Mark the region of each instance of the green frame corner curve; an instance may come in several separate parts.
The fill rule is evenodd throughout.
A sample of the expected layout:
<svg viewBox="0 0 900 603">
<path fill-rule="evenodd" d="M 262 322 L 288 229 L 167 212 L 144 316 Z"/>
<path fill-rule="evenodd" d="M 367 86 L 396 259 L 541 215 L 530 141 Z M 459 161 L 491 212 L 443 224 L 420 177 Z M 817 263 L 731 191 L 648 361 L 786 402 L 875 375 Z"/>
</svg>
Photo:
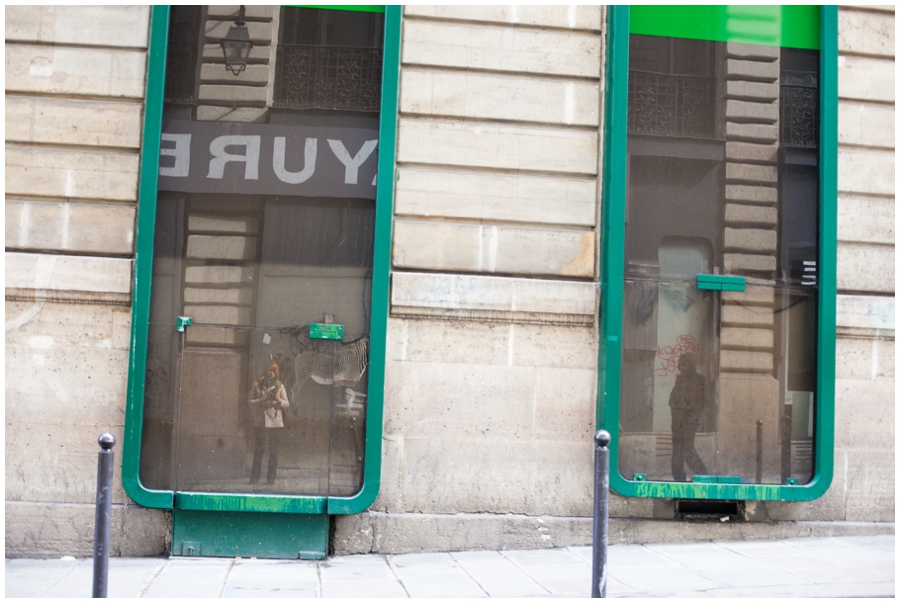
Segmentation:
<svg viewBox="0 0 900 603">
<path fill-rule="evenodd" d="M 135 231 L 135 256 L 132 289 L 132 319 L 124 437 L 122 452 L 122 480 L 125 491 L 134 502 L 145 507 L 160 508 L 172 508 L 174 500 L 173 492 L 147 489 L 140 482 L 140 455 L 143 420 L 144 381 L 149 317 L 158 174 L 169 16 L 169 6 L 152 6 L 148 47 L 147 74 L 138 202 Z"/>
<path fill-rule="evenodd" d="M 810 499 L 822 496 L 832 484 L 834 469 L 835 414 L 836 296 L 837 243 L 838 237 L 837 224 L 838 120 L 838 6 L 821 6 L 820 99 L 820 130 L 819 161 L 820 165 L 819 264 L 818 364 L 817 368 L 819 393 L 816 411 L 816 470 L 813 480 L 805 486 L 811 494 Z"/>
<path fill-rule="evenodd" d="M 366 428 L 365 456 L 362 488 L 356 495 L 348 497 L 286 496 L 239 494 L 219 494 L 146 489 L 140 481 L 140 456 L 143 419 L 144 382 L 152 276 L 153 244 L 155 229 L 157 187 L 169 13 L 169 6 L 154 6 L 152 10 L 148 54 L 147 81 L 136 232 L 136 245 L 132 295 L 132 320 L 122 465 L 122 478 L 125 491 L 136 504 L 151 508 L 321 514 L 349 514 L 364 511 L 375 501 L 380 488 L 384 392 L 390 265 L 398 110 L 401 18 L 402 6 L 385 6 L 385 40 L 376 204 L 375 245 L 373 267 L 369 375 L 369 400 Z"/>
<path fill-rule="evenodd" d="M 629 6 L 610 6 L 608 12 L 603 178 L 601 290 L 601 314 L 598 353 L 598 375 L 596 425 L 611 433 L 610 456 L 610 487 L 620 495 L 634 497 L 790 501 L 811 501 L 823 495 L 830 486 L 834 475 L 836 298 L 837 230 L 837 80 L 838 49 L 837 6 L 819 7 L 820 92 L 819 197 L 818 342 L 815 465 L 814 475 L 809 483 L 802 485 L 654 482 L 626 479 L 618 470 L 619 405 L 621 389 L 622 328 L 626 183 L 629 33 L 647 33 L 633 28 Z"/>
</svg>

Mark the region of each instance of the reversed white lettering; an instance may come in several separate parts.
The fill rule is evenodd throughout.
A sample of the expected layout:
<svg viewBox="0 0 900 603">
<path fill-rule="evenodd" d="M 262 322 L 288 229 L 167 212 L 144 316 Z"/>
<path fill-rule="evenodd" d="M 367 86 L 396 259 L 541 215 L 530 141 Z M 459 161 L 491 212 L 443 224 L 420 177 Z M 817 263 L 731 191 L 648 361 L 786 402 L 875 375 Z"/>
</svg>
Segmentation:
<svg viewBox="0 0 900 603">
<path fill-rule="evenodd" d="M 344 184 L 357 184 L 359 166 L 361 166 L 372 153 L 378 144 L 378 140 L 367 140 L 363 145 L 355 157 L 351 158 L 343 143 L 339 140 L 328 139 L 329 146 L 335 155 L 345 167 L 345 173 Z"/>
<path fill-rule="evenodd" d="M 183 134 L 161 133 L 161 141 L 166 142 L 174 142 L 174 148 L 160 148 L 160 156 L 171 156 L 175 158 L 174 165 L 170 167 L 160 167 L 158 175 L 172 177 L 186 177 L 189 175 L 190 163 L 190 150 L 191 134 Z"/>
<path fill-rule="evenodd" d="M 207 178 L 223 179 L 225 165 L 229 162 L 245 162 L 244 179 L 249 180 L 258 180 L 258 172 L 260 148 L 260 136 L 256 135 L 247 136 L 237 135 L 218 136 L 210 142 L 210 149 L 211 159 Z M 245 154 L 241 155 L 229 153 L 224 149 L 229 146 L 245 146 Z"/>
<path fill-rule="evenodd" d="M 299 184 L 304 182 L 314 175 L 317 157 L 317 138 L 305 138 L 304 163 L 304 168 L 299 172 L 290 172 L 285 169 L 285 157 L 286 137 L 274 137 L 273 169 L 276 175 L 281 181 L 289 184 Z"/>
</svg>

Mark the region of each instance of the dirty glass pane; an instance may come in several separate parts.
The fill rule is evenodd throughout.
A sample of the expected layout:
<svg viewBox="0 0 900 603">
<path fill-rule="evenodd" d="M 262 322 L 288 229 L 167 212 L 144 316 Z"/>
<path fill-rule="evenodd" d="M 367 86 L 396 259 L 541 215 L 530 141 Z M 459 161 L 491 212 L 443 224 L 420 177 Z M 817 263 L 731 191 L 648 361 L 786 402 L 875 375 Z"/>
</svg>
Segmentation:
<svg viewBox="0 0 900 603">
<path fill-rule="evenodd" d="M 184 352 L 180 402 L 177 417 L 177 490 L 216 492 L 241 492 L 326 495 L 328 491 L 328 433 L 332 414 L 330 388 L 334 342 L 317 342 L 312 364 L 302 352 L 309 348 L 308 329 L 224 329 L 192 325 L 186 333 L 199 341 L 230 338 L 236 345 L 230 349 L 220 346 L 187 346 Z"/>
<path fill-rule="evenodd" d="M 178 376 L 183 338 L 177 331 L 173 320 L 170 324 L 150 323 L 148 331 L 148 344 L 145 374 L 144 405 L 140 463 L 140 479 L 144 487 L 151 489 L 170 490 L 174 488 L 173 439 L 177 408 Z"/>
<path fill-rule="evenodd" d="M 247 5 L 242 25 L 238 7 L 173 7 L 172 11 L 162 133 L 151 320 L 169 331 L 151 336 L 153 349 L 172 366 L 163 420 L 146 421 L 142 472 L 162 487 L 211 492 L 270 492 L 327 496 L 333 487 L 350 496 L 361 486 L 365 415 L 384 14 Z M 342 324 L 343 341 L 310 340 L 310 323 Z M 250 38 L 242 59 L 226 63 L 222 40 Z M 178 316 L 190 317 L 180 352 L 160 342 L 171 336 Z M 271 362 L 279 367 L 274 382 L 267 381 Z M 274 388 L 275 403 L 262 394 Z"/>
<path fill-rule="evenodd" d="M 784 484 L 789 477 L 803 485 L 811 479 L 815 412 L 817 340 L 816 318 L 817 298 L 814 288 L 776 288 L 765 286 L 748 286 L 745 292 L 723 292 L 718 425 L 718 470 L 720 475 L 740 478 L 741 483 Z"/>
<path fill-rule="evenodd" d="M 715 327 L 719 302 L 719 293 L 698 290 L 694 284 L 672 280 L 625 280 L 621 409 L 621 434 L 619 448 L 619 470 L 628 480 L 641 473 L 649 481 L 688 481 L 695 475 L 711 475 L 715 470 L 716 419 L 715 376 L 718 371 L 718 353 Z"/>
<path fill-rule="evenodd" d="M 713 254 L 706 273 L 749 276 L 783 284 L 797 284 L 804 273 L 814 275 L 818 241 L 818 51 L 635 35 L 630 38 L 626 275 L 631 266 L 653 262 L 664 237 L 678 236 L 709 239 Z"/>
<path fill-rule="evenodd" d="M 696 446 L 706 471 L 752 483 L 804 483 L 810 479 L 816 381 L 818 217 L 818 51 L 640 35 L 630 35 L 627 185 L 621 427 L 623 436 L 620 468 L 627 479 L 637 473 L 661 479 L 691 479 L 691 471 L 670 467 L 674 443 L 663 444 L 671 419 L 667 389 L 660 390 L 658 355 L 677 346 L 669 340 L 675 331 L 688 331 L 695 312 L 702 307 L 704 360 L 698 368 L 715 411 L 700 420 L 695 441 L 702 442 L 707 428 L 712 439 Z M 746 291 L 697 290 L 698 275 L 736 276 L 745 280 Z M 684 314 L 672 314 L 678 303 Z"/>
</svg>

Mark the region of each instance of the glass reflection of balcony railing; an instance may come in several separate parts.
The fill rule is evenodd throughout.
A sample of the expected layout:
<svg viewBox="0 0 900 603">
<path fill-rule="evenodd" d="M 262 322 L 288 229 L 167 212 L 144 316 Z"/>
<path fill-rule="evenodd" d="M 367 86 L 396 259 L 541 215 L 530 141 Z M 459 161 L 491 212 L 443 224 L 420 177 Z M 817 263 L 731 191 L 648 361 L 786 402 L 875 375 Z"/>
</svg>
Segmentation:
<svg viewBox="0 0 900 603">
<path fill-rule="evenodd" d="M 380 109 L 383 48 L 373 48 L 301 45 L 279 45 L 277 52 L 277 77 L 273 103 L 275 108 L 344 110 L 377 113 Z"/>
<path fill-rule="evenodd" d="M 817 148 L 818 144 L 819 101 L 818 78 L 816 73 L 790 71 L 786 70 L 781 73 L 780 98 L 781 145 L 786 147 L 803 148 Z"/>
<path fill-rule="evenodd" d="M 659 136 L 672 136 L 710 138 L 714 133 L 714 110 L 715 78 L 684 75 L 674 75 L 634 70 L 630 70 L 628 98 L 629 107 L 628 134 Z"/>
</svg>

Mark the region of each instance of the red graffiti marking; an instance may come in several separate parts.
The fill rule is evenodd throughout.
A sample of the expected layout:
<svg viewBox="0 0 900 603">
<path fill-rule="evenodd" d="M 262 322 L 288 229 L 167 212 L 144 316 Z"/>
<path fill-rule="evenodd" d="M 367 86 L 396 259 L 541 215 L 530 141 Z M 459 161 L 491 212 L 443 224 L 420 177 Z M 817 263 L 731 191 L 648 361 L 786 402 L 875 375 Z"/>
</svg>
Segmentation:
<svg viewBox="0 0 900 603">
<path fill-rule="evenodd" d="M 674 346 L 667 346 L 658 348 L 657 352 L 657 356 L 660 360 L 656 370 L 656 375 L 663 377 L 676 373 L 678 361 L 682 355 L 689 352 L 693 354 L 695 362 L 698 366 L 702 364 L 702 360 L 703 346 L 697 342 L 693 335 L 684 334 L 677 336 L 676 341 Z"/>
</svg>

